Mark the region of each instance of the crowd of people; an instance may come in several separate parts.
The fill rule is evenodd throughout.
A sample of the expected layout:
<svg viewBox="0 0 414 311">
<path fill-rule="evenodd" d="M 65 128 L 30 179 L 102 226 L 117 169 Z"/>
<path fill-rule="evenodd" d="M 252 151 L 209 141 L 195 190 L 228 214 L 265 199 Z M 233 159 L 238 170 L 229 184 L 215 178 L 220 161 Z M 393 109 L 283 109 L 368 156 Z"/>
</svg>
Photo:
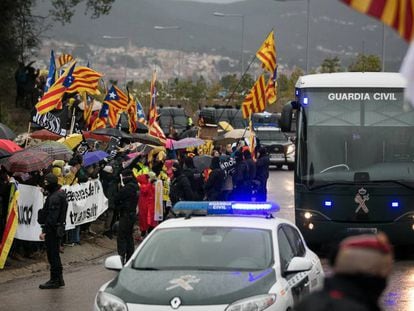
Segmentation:
<svg viewBox="0 0 414 311">
<path fill-rule="evenodd" d="M 88 166 L 84 166 L 82 154 L 75 152 L 70 161 L 55 160 L 49 168 L 28 173 L 8 172 L 3 165 L 0 170 L 1 181 L 0 188 L 0 197 L 2 204 L 2 211 L 0 215 L 0 235 L 2 236 L 5 227 L 10 191 L 10 178 L 21 184 L 37 186 L 44 190 L 45 196 L 58 190 L 63 186 L 80 184 L 95 179 L 99 179 L 108 202 L 108 208 L 100 220 L 105 224 L 103 234 L 112 239 L 116 233 L 118 252 L 125 262 L 132 254 L 135 242 L 139 242 L 160 222 L 172 216 L 171 208 L 177 201 L 213 201 L 226 200 L 249 201 L 266 201 L 266 185 L 269 174 L 269 159 L 264 148 L 258 148 L 253 155 L 242 140 L 237 144 L 215 147 L 210 155 L 204 155 L 210 163 L 201 168 L 194 164 L 194 160 L 197 155 L 197 148 L 171 150 L 160 147 L 145 153 L 136 151 L 129 142 L 121 140 L 116 152 L 109 157 Z M 67 231 L 59 237 L 59 251 L 63 252 L 64 246 L 75 246 L 81 244 L 81 237 L 96 234 L 91 229 L 91 223 L 86 223 Z M 44 243 L 24 241 L 15 239 L 11 251 L 11 257 L 30 257 L 44 251 Z M 56 260 L 59 253 L 47 251 L 51 265 L 57 266 L 53 279 L 58 280 L 51 285 L 63 284 L 60 260 Z M 160 190 L 162 198 L 161 215 L 156 215 L 155 198 Z M 89 151 L 95 151 L 99 148 L 105 148 L 105 143 L 88 144 Z M 41 224 L 47 236 L 42 236 L 48 247 L 47 233 L 51 231 L 45 223 Z M 45 208 L 51 201 L 46 199 Z M 65 217 L 60 217 L 62 223 Z M 162 185 L 156 188 L 157 183 Z"/>
</svg>

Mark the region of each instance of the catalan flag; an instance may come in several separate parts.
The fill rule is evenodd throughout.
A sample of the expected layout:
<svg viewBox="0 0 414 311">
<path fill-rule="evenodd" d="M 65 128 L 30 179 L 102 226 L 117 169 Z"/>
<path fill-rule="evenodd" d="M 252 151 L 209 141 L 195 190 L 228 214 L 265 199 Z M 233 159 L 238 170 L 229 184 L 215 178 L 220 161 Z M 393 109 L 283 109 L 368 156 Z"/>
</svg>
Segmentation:
<svg viewBox="0 0 414 311">
<path fill-rule="evenodd" d="M 136 103 L 137 109 L 136 107 L 138 122 L 146 124 L 145 123 L 145 113 L 143 108 L 142 105 L 138 99 L 136 99 Z"/>
<path fill-rule="evenodd" d="M 128 97 L 122 90 L 115 86 L 112 86 L 109 90 L 104 100 L 109 106 L 118 110 L 121 112 L 126 111 L 128 107 L 129 103 Z"/>
<path fill-rule="evenodd" d="M 98 116 L 95 120 L 91 127 L 91 131 L 92 131 L 99 128 L 105 128 L 106 126 L 107 121 L 109 113 L 109 108 L 108 104 L 104 103 L 103 103 L 100 111 Z"/>
<path fill-rule="evenodd" d="M 12 183 L 9 198 L 7 218 L 4 214 L 5 220 L 5 226 L 4 230 L 3 235 L 0 239 L 1 239 L 0 248 L 0 269 L 3 269 L 9 253 L 11 247 L 13 243 L 14 237 L 17 230 L 18 224 L 18 205 L 17 201 L 19 196 L 19 192 L 17 187 L 17 183 Z"/>
<path fill-rule="evenodd" d="M 399 34 L 403 38 L 407 41 L 411 41 L 414 33 L 414 23 L 413 19 L 414 15 L 414 0 L 340 0 L 343 2 L 358 11 L 367 15 L 372 16 L 380 20 L 387 25 L 395 29 Z"/>
<path fill-rule="evenodd" d="M 276 81 L 277 73 L 277 69 L 276 69 L 273 75 L 269 78 L 266 88 L 266 99 L 269 104 L 272 104 L 276 102 L 277 98 L 277 79 Z"/>
<path fill-rule="evenodd" d="M 255 83 L 252 88 L 250 92 L 246 97 L 242 104 L 242 110 L 243 118 L 248 119 L 252 113 L 261 112 L 265 110 L 266 102 L 266 87 L 264 75 L 262 74 Z"/>
<path fill-rule="evenodd" d="M 150 87 L 150 106 L 148 116 L 148 132 L 149 134 L 158 138 L 163 141 L 167 140 L 163 131 L 159 125 L 157 121 L 158 115 L 156 104 L 157 89 L 156 88 L 156 71 L 154 71 Z"/>
<path fill-rule="evenodd" d="M 46 82 L 44 90 L 44 92 L 47 92 L 51 86 L 55 83 L 56 75 L 56 66 L 54 52 L 52 49 L 51 52 L 49 68 L 48 76 Z"/>
<path fill-rule="evenodd" d="M 90 123 L 90 119 L 92 115 L 93 107 L 93 100 L 92 98 L 88 96 L 86 92 L 82 92 L 82 97 L 84 105 L 83 116 L 85 123 L 88 124 Z"/>
<path fill-rule="evenodd" d="M 71 66 L 55 83 L 43 96 L 39 102 L 37 103 L 35 107 L 38 113 L 42 115 L 54 109 L 58 106 L 61 101 L 61 99 L 65 92 L 67 88 L 68 88 L 73 84 L 74 80 L 73 73 L 76 63 L 74 62 Z"/>
<path fill-rule="evenodd" d="M 99 81 L 103 76 L 102 74 L 91 69 L 87 67 L 79 66 L 74 69 L 73 75 L 75 79 L 74 83 L 65 91 L 69 93 L 80 92 L 87 92 L 92 95 L 96 94 L 96 95 L 100 94 L 98 89 Z"/>
<path fill-rule="evenodd" d="M 116 108 L 113 106 L 109 105 L 108 122 L 110 127 L 114 128 L 117 127 L 120 115 L 120 110 Z"/>
<path fill-rule="evenodd" d="M 156 71 L 154 71 L 150 86 L 150 106 L 148 114 L 148 122 L 150 127 L 156 120 L 158 116 L 158 114 L 156 104 L 157 89 L 156 88 Z"/>
<path fill-rule="evenodd" d="M 135 132 L 137 128 L 138 117 L 137 114 L 137 104 L 133 98 L 130 98 L 130 103 L 127 112 L 128 113 L 129 129 L 130 133 L 135 133 Z"/>
<path fill-rule="evenodd" d="M 275 72 L 276 68 L 276 53 L 275 44 L 274 33 L 272 30 L 265 40 L 262 44 L 258 51 L 256 52 L 256 56 L 262 63 L 263 68 L 267 70 L 273 74 Z"/>
<path fill-rule="evenodd" d="M 61 54 L 58 58 L 58 66 L 61 67 L 70 62 L 74 60 L 73 56 L 69 54 Z"/>
</svg>

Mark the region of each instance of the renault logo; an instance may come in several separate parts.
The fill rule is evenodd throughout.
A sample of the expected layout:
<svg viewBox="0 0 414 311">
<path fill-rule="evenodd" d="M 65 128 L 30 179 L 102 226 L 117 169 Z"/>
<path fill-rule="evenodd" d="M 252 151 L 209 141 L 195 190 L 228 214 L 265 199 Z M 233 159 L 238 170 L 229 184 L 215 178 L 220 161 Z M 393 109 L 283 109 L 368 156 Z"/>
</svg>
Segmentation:
<svg viewBox="0 0 414 311">
<path fill-rule="evenodd" d="M 179 297 L 174 297 L 170 302 L 171 307 L 174 309 L 178 309 L 180 307 L 181 303 L 181 301 Z"/>
</svg>

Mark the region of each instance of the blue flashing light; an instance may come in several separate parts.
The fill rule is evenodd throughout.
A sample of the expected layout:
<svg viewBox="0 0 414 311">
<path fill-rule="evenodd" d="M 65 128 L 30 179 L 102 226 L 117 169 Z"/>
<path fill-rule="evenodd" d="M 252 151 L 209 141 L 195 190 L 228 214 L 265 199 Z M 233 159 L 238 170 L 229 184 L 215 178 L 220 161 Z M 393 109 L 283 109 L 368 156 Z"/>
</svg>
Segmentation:
<svg viewBox="0 0 414 311">
<path fill-rule="evenodd" d="M 392 207 L 394 208 L 398 208 L 399 206 L 399 202 L 397 201 L 393 201 L 391 204 Z"/>
<path fill-rule="evenodd" d="M 308 105 L 309 101 L 308 97 L 304 97 L 303 100 L 303 105 L 306 106 Z"/>
<path fill-rule="evenodd" d="M 295 95 L 298 97 L 300 93 L 299 89 L 295 89 Z"/>
<path fill-rule="evenodd" d="M 325 201 L 324 204 L 325 207 L 332 207 L 333 203 L 332 201 Z"/>
<path fill-rule="evenodd" d="M 173 208 L 173 212 L 180 213 L 203 212 L 209 215 L 267 215 L 273 213 L 278 212 L 280 209 L 279 205 L 271 202 L 238 202 L 216 201 L 180 201 L 175 204 Z"/>
</svg>

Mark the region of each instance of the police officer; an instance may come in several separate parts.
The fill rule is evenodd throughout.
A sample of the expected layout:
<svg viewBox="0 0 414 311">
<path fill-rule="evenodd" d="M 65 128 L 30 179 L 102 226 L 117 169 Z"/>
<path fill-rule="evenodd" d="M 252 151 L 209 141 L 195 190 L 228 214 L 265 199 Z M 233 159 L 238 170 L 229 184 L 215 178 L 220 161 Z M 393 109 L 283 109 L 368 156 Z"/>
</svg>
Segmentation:
<svg viewBox="0 0 414 311">
<path fill-rule="evenodd" d="M 62 273 L 62 267 L 59 250 L 61 239 L 65 232 L 65 223 L 67 207 L 68 205 L 65 192 L 61 190 L 56 176 L 50 173 L 45 176 L 44 187 L 47 197 L 42 210 L 39 211 L 38 220 L 42 227 L 42 232 L 39 237 L 40 239 L 45 241 L 47 252 L 47 257 L 50 267 L 50 280 L 45 283 L 39 285 L 39 289 L 54 289 L 65 285 Z"/>
<path fill-rule="evenodd" d="M 126 263 L 133 253 L 134 249 L 133 228 L 137 218 L 136 213 L 138 198 L 138 185 L 131 170 L 127 169 L 121 173 L 121 188 L 115 198 L 115 209 L 119 214 L 119 223 L 117 241 L 117 247 L 118 253 L 121 257 L 123 263 Z"/>
</svg>

